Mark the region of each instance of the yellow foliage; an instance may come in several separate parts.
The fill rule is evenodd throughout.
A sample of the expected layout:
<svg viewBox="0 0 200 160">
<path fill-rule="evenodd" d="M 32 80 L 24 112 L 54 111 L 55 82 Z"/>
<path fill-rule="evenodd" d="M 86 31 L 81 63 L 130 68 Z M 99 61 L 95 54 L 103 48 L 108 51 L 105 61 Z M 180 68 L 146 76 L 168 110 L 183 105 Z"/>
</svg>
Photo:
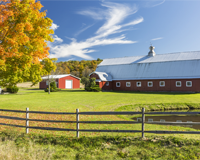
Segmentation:
<svg viewBox="0 0 200 160">
<path fill-rule="evenodd" d="M 4 65 L 4 69 L 0 68 L 1 76 L 0 74 L 0 78 L 4 81 L 0 81 L 0 85 L 6 86 L 7 85 L 15 85 L 20 82 L 29 80 L 35 83 L 41 80 L 40 75 L 44 73 L 40 59 L 48 58 L 49 52 L 49 47 L 47 47 L 47 41 L 53 41 L 52 35 L 49 35 L 54 33 L 50 27 L 52 23 L 51 19 L 46 17 L 46 11 L 41 12 L 42 5 L 40 1 L 30 0 L 1 0 L 0 7 L 0 66 Z"/>
</svg>

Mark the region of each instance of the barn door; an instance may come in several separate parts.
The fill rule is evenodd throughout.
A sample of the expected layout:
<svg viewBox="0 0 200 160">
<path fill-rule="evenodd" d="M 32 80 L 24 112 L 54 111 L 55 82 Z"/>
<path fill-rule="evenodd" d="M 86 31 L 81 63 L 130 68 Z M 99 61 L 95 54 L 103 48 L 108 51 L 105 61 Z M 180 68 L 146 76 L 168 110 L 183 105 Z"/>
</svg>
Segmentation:
<svg viewBox="0 0 200 160">
<path fill-rule="evenodd" d="M 72 84 L 72 80 L 66 80 L 65 83 L 65 88 L 68 89 L 72 89 L 73 88 Z"/>
</svg>

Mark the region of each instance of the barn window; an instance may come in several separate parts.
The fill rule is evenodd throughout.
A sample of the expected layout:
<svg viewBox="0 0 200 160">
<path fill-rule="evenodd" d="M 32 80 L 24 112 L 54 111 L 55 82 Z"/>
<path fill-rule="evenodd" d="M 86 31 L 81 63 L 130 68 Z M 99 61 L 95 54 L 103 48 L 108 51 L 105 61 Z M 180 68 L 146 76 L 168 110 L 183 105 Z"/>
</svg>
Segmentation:
<svg viewBox="0 0 200 160">
<path fill-rule="evenodd" d="M 106 86 L 109 86 L 109 82 L 106 82 Z"/>
<path fill-rule="evenodd" d="M 46 82 L 46 85 L 48 85 L 48 79 Z"/>
<path fill-rule="evenodd" d="M 131 82 L 126 82 L 126 87 L 131 87 Z"/>
<path fill-rule="evenodd" d="M 192 81 L 186 81 L 186 86 L 188 87 L 192 87 Z"/>
<path fill-rule="evenodd" d="M 176 87 L 181 87 L 181 81 L 176 81 Z"/>
<path fill-rule="evenodd" d="M 160 81 L 160 87 L 164 87 L 165 85 L 165 81 Z"/>
<path fill-rule="evenodd" d="M 136 82 L 136 86 L 139 87 L 141 87 L 141 82 Z"/>
<path fill-rule="evenodd" d="M 153 87 L 153 82 L 148 82 L 148 87 Z"/>
<path fill-rule="evenodd" d="M 116 82 L 116 87 L 120 87 L 121 83 L 120 85 L 120 82 Z"/>
</svg>

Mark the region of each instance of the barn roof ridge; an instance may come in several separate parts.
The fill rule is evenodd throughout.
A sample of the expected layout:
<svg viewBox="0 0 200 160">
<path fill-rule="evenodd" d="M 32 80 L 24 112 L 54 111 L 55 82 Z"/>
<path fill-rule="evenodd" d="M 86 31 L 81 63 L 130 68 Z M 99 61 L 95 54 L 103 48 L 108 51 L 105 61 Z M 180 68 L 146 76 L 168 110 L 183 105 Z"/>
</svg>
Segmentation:
<svg viewBox="0 0 200 160">
<path fill-rule="evenodd" d="M 160 62 L 158 61 L 158 62 L 143 62 L 143 63 L 138 63 L 138 64 L 144 64 L 144 63 L 168 63 L 168 62 L 177 62 L 177 61 L 161 61 Z M 119 65 L 132 65 L 132 64 L 137 64 L 137 63 L 129 63 L 129 64 L 112 64 L 112 66 L 119 66 Z M 178 61 L 196 61 L 197 59 L 189 59 L 189 60 L 178 60 Z M 111 66 L 111 65 L 108 64 L 108 65 L 100 65 L 99 67 L 101 67 L 101 66 Z M 199 59 L 200 60 L 200 59 Z M 97 67 L 98 67 L 98 66 Z M 97 72 L 98 72 L 98 71 Z"/>
<path fill-rule="evenodd" d="M 190 53 L 199 52 L 200 55 L 200 50 L 198 51 L 188 51 L 178 52 L 168 53 L 156 54 L 156 56 L 167 55 L 172 54 L 185 53 Z M 149 55 L 142 55 L 140 56 L 127 56 L 121 57 L 107 58 L 106 58 L 102 60 L 113 59 L 119 59 L 124 58 L 137 57 L 144 57 Z"/>
<path fill-rule="evenodd" d="M 75 78 L 80 79 L 80 78 L 75 76 L 71 74 L 63 74 L 59 75 L 49 75 L 51 79 L 57 79 L 62 78 L 67 76 L 71 76 Z M 43 79 L 48 79 L 48 76 L 44 76 L 44 77 L 41 78 Z"/>
<path fill-rule="evenodd" d="M 141 56 L 123 57 L 119 58 L 115 58 L 103 59 L 103 60 L 98 66 L 114 65 L 131 64 L 142 63 L 146 63 L 167 62 L 183 61 L 196 60 L 200 60 L 200 51 L 189 51 L 187 52 L 180 52 L 164 54 L 158 54 L 154 56 L 147 56 L 149 55 Z"/>
</svg>

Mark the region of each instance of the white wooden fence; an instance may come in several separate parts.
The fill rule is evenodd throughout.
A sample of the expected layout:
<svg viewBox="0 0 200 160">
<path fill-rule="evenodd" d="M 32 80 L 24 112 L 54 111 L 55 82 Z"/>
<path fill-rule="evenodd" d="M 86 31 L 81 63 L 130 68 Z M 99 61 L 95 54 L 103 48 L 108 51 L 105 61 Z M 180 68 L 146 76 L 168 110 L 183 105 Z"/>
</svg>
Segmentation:
<svg viewBox="0 0 200 160">
<path fill-rule="evenodd" d="M 194 125 L 200 125 L 200 122 L 158 122 L 160 121 L 149 122 L 145 121 L 145 115 L 147 114 L 151 114 L 156 115 L 154 114 L 179 115 L 184 115 L 188 114 L 192 115 L 196 115 L 200 114 L 200 112 L 145 112 L 145 108 L 142 109 L 142 112 L 79 112 L 79 109 L 76 109 L 76 112 L 53 112 L 33 111 L 29 111 L 29 108 L 26 108 L 26 111 L 18 110 L 16 110 L 0 109 L 0 111 L 5 112 L 11 112 L 24 113 L 26 114 L 26 118 L 15 117 L 5 116 L 0 115 L 0 119 L 5 119 L 22 120 L 26 121 L 25 126 L 4 123 L 0 123 L 0 125 L 3 125 L 16 127 L 25 128 L 28 135 L 29 131 L 29 128 L 34 129 L 48 130 L 59 131 L 74 131 L 76 132 L 76 136 L 79 137 L 79 132 L 132 132 L 130 133 L 138 132 L 142 133 L 142 137 L 144 138 L 144 133 L 169 134 L 200 134 L 200 131 L 169 131 L 157 130 L 145 131 L 145 123 L 150 124 L 154 124 L 175 125 L 189 125 L 187 124 Z M 135 114 L 141 114 L 142 116 L 142 120 L 141 122 L 135 121 L 80 121 L 79 118 L 80 115 L 133 115 Z M 141 130 L 104 130 L 84 129 L 79 129 L 79 125 L 80 123 L 91 124 L 132 124 L 141 123 Z M 68 121 L 48 120 L 34 119 L 30 119 L 29 116 L 30 113 L 41 114 L 48 114 L 69 115 L 76 115 L 76 121 Z M 29 121 L 45 122 L 60 123 L 76 123 L 76 129 L 55 128 L 49 127 L 45 127 L 29 126 Z"/>
</svg>

